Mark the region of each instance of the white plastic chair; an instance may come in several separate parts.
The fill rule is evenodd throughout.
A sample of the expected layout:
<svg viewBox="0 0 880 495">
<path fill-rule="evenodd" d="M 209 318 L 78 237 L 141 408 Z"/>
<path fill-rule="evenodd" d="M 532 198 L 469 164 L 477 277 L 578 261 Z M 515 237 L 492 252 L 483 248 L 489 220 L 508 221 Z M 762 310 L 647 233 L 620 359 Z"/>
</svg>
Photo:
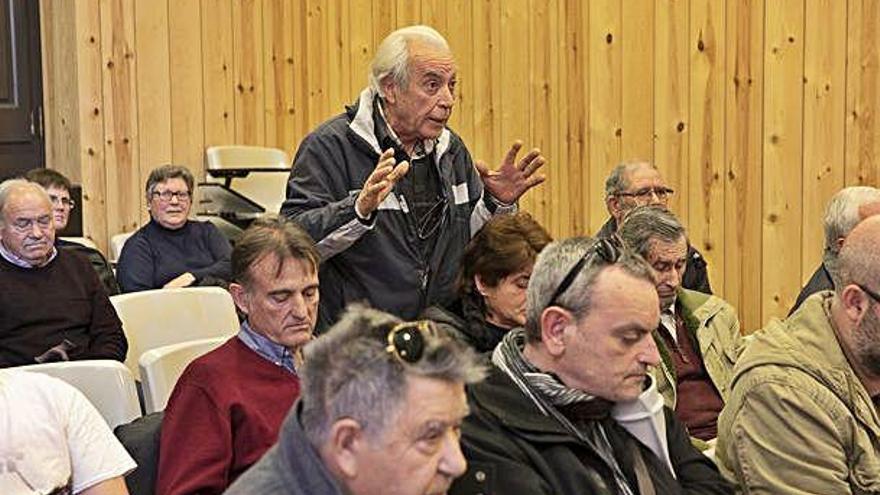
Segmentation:
<svg viewBox="0 0 880 495">
<path fill-rule="evenodd" d="M 128 340 L 128 356 L 125 363 L 136 378 L 140 379 L 138 361 L 141 355 L 148 350 L 167 345 L 200 339 L 232 336 L 239 331 L 239 324 L 232 297 L 226 290 L 216 287 L 190 287 L 174 289 L 161 289 L 121 294 L 109 298 L 123 324 L 123 329 Z"/>
<path fill-rule="evenodd" d="M 115 264 L 119 259 L 122 250 L 125 243 L 135 232 L 127 232 L 123 233 L 117 234 L 111 237 L 110 244 L 110 257 L 109 261 Z"/>
<path fill-rule="evenodd" d="M 60 379 L 80 390 L 96 408 L 112 429 L 119 425 L 128 423 L 141 416 L 141 411 L 134 379 L 129 369 L 121 363 L 113 360 L 85 360 L 29 365 L 15 368 L 22 371 L 38 372 Z"/>
<path fill-rule="evenodd" d="M 85 237 L 65 237 L 67 236 L 59 238 L 66 241 L 74 242 L 90 248 L 98 250 L 96 243 L 92 239 Z"/>
<path fill-rule="evenodd" d="M 143 353 L 139 360 L 139 365 L 146 413 L 150 413 L 164 410 L 175 384 L 189 363 L 201 356 L 213 350 L 228 340 L 227 336 L 218 338 L 203 339 L 164 346 L 149 350 Z"/>
<path fill-rule="evenodd" d="M 208 176 L 211 170 L 256 168 L 265 169 L 279 169 L 276 171 L 250 172 L 247 176 L 236 178 L 231 184 L 227 182 L 229 187 L 264 207 L 267 212 L 278 213 L 285 198 L 287 184 L 291 162 L 290 156 L 282 149 L 253 146 L 232 145 L 228 146 L 213 146 L 206 149 Z"/>
</svg>

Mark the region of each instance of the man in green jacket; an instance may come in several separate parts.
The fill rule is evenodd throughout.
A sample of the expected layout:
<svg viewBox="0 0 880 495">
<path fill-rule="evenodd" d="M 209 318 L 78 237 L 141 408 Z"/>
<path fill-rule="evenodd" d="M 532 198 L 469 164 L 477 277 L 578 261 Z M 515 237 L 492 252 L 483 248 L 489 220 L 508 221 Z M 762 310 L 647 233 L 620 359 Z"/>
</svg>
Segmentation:
<svg viewBox="0 0 880 495">
<path fill-rule="evenodd" d="M 652 369 L 660 391 L 668 407 L 674 409 L 677 417 L 686 424 L 691 435 L 703 441 L 709 441 L 717 437 L 717 419 L 727 397 L 732 370 L 743 343 L 735 309 L 721 298 L 682 288 L 682 280 L 687 264 L 688 241 L 685 230 L 674 214 L 662 207 L 644 206 L 632 210 L 626 217 L 618 232 L 623 241 L 650 264 L 655 271 L 657 291 L 660 299 L 661 321 L 653 334 L 662 358 L 660 364 Z"/>
<path fill-rule="evenodd" d="M 723 472 L 737 479 L 747 494 L 857 494 L 880 493 L 880 419 L 877 411 L 880 395 L 880 254 L 880 217 L 874 216 L 862 222 L 850 233 L 840 253 L 839 282 L 834 291 L 823 291 L 811 296 L 786 320 L 772 322 L 755 337 L 736 364 L 728 403 L 719 420 L 718 459 Z"/>
</svg>

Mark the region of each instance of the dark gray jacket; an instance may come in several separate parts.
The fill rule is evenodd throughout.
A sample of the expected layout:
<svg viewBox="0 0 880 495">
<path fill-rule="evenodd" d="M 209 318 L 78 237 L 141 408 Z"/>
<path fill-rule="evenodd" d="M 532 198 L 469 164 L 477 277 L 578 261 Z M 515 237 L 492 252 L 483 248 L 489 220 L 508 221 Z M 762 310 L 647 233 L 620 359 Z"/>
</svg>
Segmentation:
<svg viewBox="0 0 880 495">
<path fill-rule="evenodd" d="M 373 106 L 376 96 L 371 89 L 362 92 L 358 102 L 344 113 L 324 123 L 304 139 L 296 154 L 287 188 L 287 197 L 280 212 L 301 225 L 315 241 L 322 260 L 319 276 L 321 281 L 319 329 L 328 328 L 349 302 L 368 301 L 372 306 L 410 320 L 431 304 L 444 304 L 452 299 L 459 260 L 472 232 L 476 232 L 492 214 L 495 201 L 483 196 L 483 185 L 468 151 L 459 137 L 446 128 L 439 137 L 433 154 L 446 205 L 433 249 L 425 256 L 420 248 L 416 219 L 397 187 L 381 203 L 374 217 L 367 224 L 356 217 L 354 206 L 359 192 L 369 175 L 374 170 L 381 151 L 374 129 Z"/>
<path fill-rule="evenodd" d="M 317 452 L 311 445 L 306 437 L 299 418 L 301 407 L 298 401 L 285 419 L 279 434 L 279 441 L 261 459 L 238 478 L 223 494 L 230 495 L 344 495 L 343 491 L 325 467 Z"/>
</svg>

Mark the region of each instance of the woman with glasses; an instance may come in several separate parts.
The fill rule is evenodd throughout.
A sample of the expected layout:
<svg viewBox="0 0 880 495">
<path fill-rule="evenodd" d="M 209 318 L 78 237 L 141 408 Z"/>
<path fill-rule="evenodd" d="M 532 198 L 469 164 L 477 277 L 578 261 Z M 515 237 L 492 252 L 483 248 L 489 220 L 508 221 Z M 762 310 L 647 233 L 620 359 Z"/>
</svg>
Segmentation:
<svg viewBox="0 0 880 495">
<path fill-rule="evenodd" d="M 122 250 L 117 268 L 117 277 L 124 293 L 150 289 L 184 287 L 194 285 L 224 285 L 230 275 L 231 244 L 213 224 L 190 219 L 194 188 L 194 178 L 187 168 L 175 165 L 164 165 L 152 171 L 146 183 L 146 198 L 151 220 L 128 239 Z"/>
<path fill-rule="evenodd" d="M 525 325 L 526 290 L 537 255 L 552 239 L 546 230 L 527 213 L 521 212 L 514 214 L 497 216 L 490 219 L 468 244 L 464 253 L 458 279 L 458 299 L 446 307 L 433 306 L 426 310 L 422 316 L 438 323 L 440 327 L 453 332 L 480 353 L 490 352 L 510 329 Z"/>
</svg>

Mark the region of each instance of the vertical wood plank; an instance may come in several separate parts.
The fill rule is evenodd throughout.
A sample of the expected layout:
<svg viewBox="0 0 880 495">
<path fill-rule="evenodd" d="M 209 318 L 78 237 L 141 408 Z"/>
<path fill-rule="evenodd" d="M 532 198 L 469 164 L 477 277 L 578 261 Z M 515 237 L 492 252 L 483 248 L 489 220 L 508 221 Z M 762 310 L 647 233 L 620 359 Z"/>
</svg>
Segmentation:
<svg viewBox="0 0 880 495">
<path fill-rule="evenodd" d="M 566 72 L 564 79 L 567 113 L 565 121 L 565 145 L 567 149 L 567 160 L 551 173 L 559 169 L 559 179 L 564 186 L 558 189 L 560 196 L 559 201 L 568 207 L 560 211 L 565 217 L 566 228 L 560 230 L 575 235 L 591 235 L 593 231 L 589 224 L 590 213 L 587 199 L 593 195 L 604 197 L 604 186 L 597 184 L 593 191 L 590 187 L 590 165 L 589 132 L 590 110 L 589 105 L 591 88 L 588 75 L 590 58 L 589 42 L 595 36 L 590 30 L 589 8 L 579 0 L 565 0 L 564 13 L 565 55 L 564 64 Z"/>
<path fill-rule="evenodd" d="M 308 118 L 308 127 L 312 128 L 324 120 L 330 115 L 327 94 L 327 62 L 310 64 L 306 79 Z M 307 0 L 307 14 L 305 22 L 305 30 L 307 34 L 305 42 L 305 55 L 314 57 L 314 53 L 324 57 L 328 52 L 327 41 L 323 34 L 325 22 L 324 2 L 319 0 Z"/>
<path fill-rule="evenodd" d="M 473 40 L 473 19 L 470 0 L 449 0 L 448 7 L 456 15 L 456 21 L 447 25 L 444 34 L 455 57 L 457 73 L 456 102 L 455 108 L 449 122 L 450 127 L 460 134 L 469 147 L 474 139 L 474 107 L 473 92 L 476 84 L 485 82 L 483 74 L 477 74 L 474 70 L 474 55 L 472 50 Z"/>
<path fill-rule="evenodd" d="M 623 0 L 621 4 L 622 14 L 622 30 L 621 34 L 622 56 L 621 98 L 622 104 L 622 161 L 646 160 L 652 161 L 654 148 L 654 109 L 655 103 L 653 82 L 655 71 L 654 37 L 655 21 L 655 9 L 654 0 Z"/>
<path fill-rule="evenodd" d="M 482 160 L 494 167 L 502 152 L 500 117 L 501 95 L 501 62 L 500 58 L 501 44 L 500 2 L 496 0 L 476 0 L 473 4 L 474 36 L 473 41 L 473 52 L 474 67 L 479 69 L 479 75 L 475 74 L 473 83 L 474 115 L 474 139 L 469 146 L 474 159 Z"/>
<path fill-rule="evenodd" d="M 220 145 L 235 144 L 235 104 L 234 100 L 235 82 L 234 72 L 232 7 L 231 3 L 221 0 L 201 0 L 201 31 L 204 122 L 204 139 L 206 147 Z"/>
<path fill-rule="evenodd" d="M 308 16 L 307 0 L 289 0 L 291 4 L 292 25 L 298 28 L 292 30 L 293 52 L 293 111 L 295 135 L 294 142 L 297 147 L 301 140 L 311 129 L 309 125 L 309 104 L 307 83 L 311 65 L 308 56 L 308 33 L 305 27 Z"/>
<path fill-rule="evenodd" d="M 845 181 L 847 185 L 868 185 L 877 186 L 880 181 L 880 33 L 877 28 L 880 23 L 880 1 L 850 0 L 848 18 L 847 59 L 847 83 L 846 112 L 847 116 Z"/>
<path fill-rule="evenodd" d="M 596 232 L 608 217 L 604 199 L 604 183 L 609 171 L 621 160 L 622 114 L 622 99 L 621 90 L 622 68 L 621 17 L 620 2 L 615 0 L 602 0 L 589 3 L 589 61 L 588 76 L 590 89 L 589 94 L 589 166 L 590 176 L 588 194 L 590 232 Z"/>
<path fill-rule="evenodd" d="M 771 317 L 785 316 L 799 291 L 801 267 L 801 247 L 797 241 L 801 239 L 801 194 L 803 158 L 803 76 L 804 10 L 802 1 L 789 0 L 784 2 L 775 2 L 765 10 L 765 25 L 767 40 L 765 48 L 764 143 L 763 147 L 764 159 L 763 203 L 764 211 L 762 255 L 765 261 L 763 273 L 763 297 L 762 318 L 764 322 Z"/>
<path fill-rule="evenodd" d="M 136 44 L 135 48 L 138 59 L 137 67 L 137 79 L 138 133 L 139 137 L 138 156 L 139 165 L 138 184 L 144 184 L 152 168 L 172 161 L 172 116 L 169 38 L 169 18 L 168 3 L 163 1 L 137 2 L 135 8 Z M 142 222 L 147 220 L 146 201 L 142 193 L 130 199 L 139 199 Z"/>
<path fill-rule="evenodd" d="M 169 26 L 171 97 L 173 111 L 171 123 L 173 161 L 190 169 L 198 181 L 205 177 L 204 153 L 205 146 L 204 125 L 204 99 L 202 73 L 202 39 L 200 30 L 192 27 L 201 25 L 199 0 L 175 0 L 169 3 Z M 143 164 L 142 171 L 148 171 L 155 164 Z"/>
<path fill-rule="evenodd" d="M 395 11 L 396 15 L 394 23 L 396 29 L 397 28 L 422 23 L 422 15 L 421 0 L 396 0 Z"/>
<path fill-rule="evenodd" d="M 348 52 L 350 44 L 349 11 L 343 4 L 343 0 L 330 0 L 326 2 L 327 14 L 324 19 L 325 20 L 324 35 L 326 39 L 325 44 L 327 51 L 325 60 L 327 60 L 327 107 L 324 112 L 327 117 L 337 112 L 350 102 L 351 96 L 348 92 L 348 81 L 351 77 L 350 59 Z"/>
<path fill-rule="evenodd" d="M 264 35 L 264 65 L 266 146 L 281 148 L 291 153 L 295 145 L 296 133 L 295 127 L 294 74 L 294 50 L 293 33 L 290 27 L 293 23 L 293 15 L 291 2 L 284 0 L 269 0 L 264 3 L 263 13 Z"/>
<path fill-rule="evenodd" d="M 656 67 L 654 84 L 656 101 L 654 131 L 656 136 L 654 161 L 666 181 L 677 192 L 669 202 L 669 207 L 678 215 L 686 227 L 690 224 L 688 216 L 688 202 L 690 195 L 687 173 L 690 134 L 688 118 L 689 100 L 688 55 L 689 3 L 682 0 L 656 0 L 656 29 L 655 33 Z"/>
<path fill-rule="evenodd" d="M 255 145 L 262 146 L 265 142 L 264 95 L 264 86 L 262 66 L 263 37 L 262 32 L 262 3 L 257 0 L 240 0 L 233 3 L 234 68 L 235 90 L 235 136 L 236 144 Z"/>
<path fill-rule="evenodd" d="M 136 85 L 136 61 L 134 56 L 135 36 L 133 0 L 108 0 L 100 3 L 101 40 L 104 65 L 103 74 L 103 98 L 105 110 L 104 128 L 105 140 L 105 158 L 108 165 L 106 190 L 108 227 L 114 233 L 135 230 L 141 221 L 141 203 L 132 200 L 141 196 L 138 151 L 138 115 Z"/>
<path fill-rule="evenodd" d="M 688 203 L 688 230 L 691 243 L 697 247 L 707 259 L 710 281 L 714 290 L 722 292 L 724 285 L 724 183 L 722 179 L 724 174 L 725 76 L 725 23 L 723 6 L 712 0 L 693 0 L 691 4 L 689 46 L 690 53 L 689 138 L 688 167 L 686 171 L 688 179 L 690 195 Z"/>
<path fill-rule="evenodd" d="M 803 144 L 804 154 L 802 200 L 803 209 L 802 264 L 801 280 L 805 283 L 822 260 L 824 243 L 823 224 L 824 209 L 829 199 L 844 185 L 845 100 L 846 46 L 846 3 L 830 0 L 807 0 L 805 13 L 804 80 L 804 139 Z"/>
<path fill-rule="evenodd" d="M 101 12 L 98 0 L 86 0 L 75 3 L 75 39 L 76 43 L 75 66 L 77 85 L 77 99 L 79 134 L 79 150 L 76 156 L 79 160 L 83 197 L 83 221 L 84 235 L 94 240 L 103 251 L 107 252 L 109 235 L 118 231 L 110 231 L 106 206 L 107 200 L 107 176 L 105 164 L 104 131 L 103 70 Z"/>
<path fill-rule="evenodd" d="M 726 2 L 726 76 L 725 85 L 726 99 L 725 154 L 726 172 L 725 193 L 724 278 L 723 297 L 739 310 L 741 324 L 745 332 L 751 332 L 763 326 L 761 311 L 763 266 L 762 261 L 762 175 L 763 165 L 762 142 L 764 74 L 763 57 L 764 37 L 763 20 L 765 7 L 764 0 L 749 0 L 742 2 Z"/>
<path fill-rule="evenodd" d="M 391 32 L 397 27 L 397 0 L 371 0 L 372 5 L 373 33 L 374 47 L 378 47 L 379 43 Z M 417 4 L 414 0 L 412 3 Z"/>
<path fill-rule="evenodd" d="M 350 47 L 349 51 L 350 61 L 350 76 L 348 80 L 348 88 L 347 95 L 348 101 L 354 101 L 361 90 L 368 85 L 368 77 L 372 56 L 375 51 L 374 47 L 380 40 L 373 41 L 373 2 L 353 2 L 351 6 L 350 33 Z"/>
</svg>

